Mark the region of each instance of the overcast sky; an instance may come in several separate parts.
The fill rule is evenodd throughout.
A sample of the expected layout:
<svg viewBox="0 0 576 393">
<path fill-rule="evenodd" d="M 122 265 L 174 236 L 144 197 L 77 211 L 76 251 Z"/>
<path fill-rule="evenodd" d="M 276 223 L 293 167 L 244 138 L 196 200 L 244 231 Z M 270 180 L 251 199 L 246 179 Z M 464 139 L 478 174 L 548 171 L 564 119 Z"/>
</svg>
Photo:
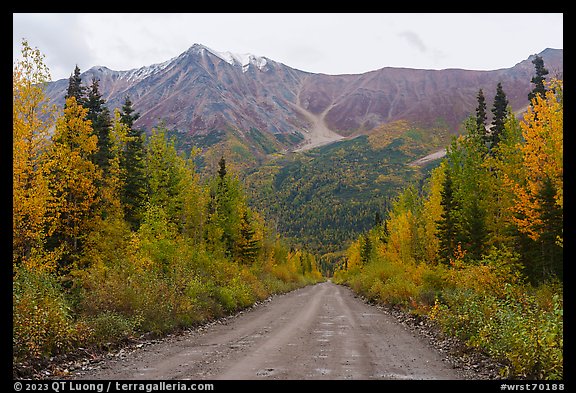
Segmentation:
<svg viewBox="0 0 576 393">
<path fill-rule="evenodd" d="M 144 14 L 84 13 L 20 13 L 13 15 L 13 60 L 19 57 L 22 37 L 43 53 L 54 80 L 68 78 L 77 64 L 83 72 L 95 65 L 103 65 L 114 70 L 126 70 L 162 62 L 177 56 L 196 43 L 202 44 L 216 51 L 253 54 L 266 57 L 304 71 L 332 74 L 361 73 L 389 66 L 426 69 L 458 68 L 480 70 L 507 68 L 546 48 L 563 48 L 563 13 L 421 13 L 270 13 L 198 13 L 148 13 Z"/>
</svg>

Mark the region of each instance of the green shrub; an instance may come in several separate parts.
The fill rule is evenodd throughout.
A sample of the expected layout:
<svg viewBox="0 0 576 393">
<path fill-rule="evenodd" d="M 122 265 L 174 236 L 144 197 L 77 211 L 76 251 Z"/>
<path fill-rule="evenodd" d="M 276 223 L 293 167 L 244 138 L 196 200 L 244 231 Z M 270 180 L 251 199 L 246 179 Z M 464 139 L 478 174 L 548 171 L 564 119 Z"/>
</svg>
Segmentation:
<svg viewBox="0 0 576 393">
<path fill-rule="evenodd" d="M 234 311 L 237 307 L 237 302 L 231 289 L 227 287 L 220 287 L 217 291 L 217 299 L 226 311 Z"/>
<path fill-rule="evenodd" d="M 380 292 L 380 301 L 386 303 L 394 305 L 400 305 L 407 306 L 413 303 L 418 296 L 419 293 L 419 289 L 413 281 L 407 280 L 404 276 L 399 275 L 389 279 L 383 286 Z"/>
<path fill-rule="evenodd" d="M 291 289 L 295 289 L 295 286 L 293 282 L 283 280 L 274 274 L 264 272 L 260 277 L 260 280 L 268 293 L 273 294 L 282 293 L 290 291 Z"/>
<path fill-rule="evenodd" d="M 478 293 L 471 290 L 456 290 L 444 296 L 445 302 L 438 313 L 438 319 L 446 331 L 464 340 L 471 346 L 479 348 L 507 364 L 506 377 L 526 377 L 542 379 L 561 379 L 563 374 L 563 308 L 560 295 L 556 294 L 552 296 L 552 309 L 544 309 L 539 305 L 535 296 L 530 293 L 530 288 L 524 288 L 519 298 L 517 287 L 507 284 L 503 290 L 508 295 L 503 298 Z"/>
<path fill-rule="evenodd" d="M 89 337 L 86 338 L 86 342 L 97 346 L 114 342 L 134 335 L 138 330 L 141 323 L 141 317 L 128 318 L 125 316 L 115 312 L 105 311 L 95 316 L 85 318 L 83 321 L 89 331 Z"/>
<path fill-rule="evenodd" d="M 457 289 L 443 294 L 445 306 L 441 308 L 439 315 L 441 323 L 448 332 L 465 341 L 472 340 L 493 316 L 497 306 L 495 298 L 491 296 L 477 293 L 469 289 Z"/>
<path fill-rule="evenodd" d="M 434 305 L 437 299 L 442 300 L 444 291 L 449 290 L 449 284 L 446 269 L 443 265 L 439 265 L 435 266 L 428 266 L 422 273 L 422 284 L 417 299 L 425 305 L 430 306 Z"/>
<path fill-rule="evenodd" d="M 38 271 L 31 271 L 23 267 L 15 268 L 13 283 L 13 350 L 15 359 L 33 358 L 44 357 L 63 352 L 71 347 L 76 340 L 73 320 L 70 315 L 70 307 L 56 278 L 49 273 Z"/>
</svg>

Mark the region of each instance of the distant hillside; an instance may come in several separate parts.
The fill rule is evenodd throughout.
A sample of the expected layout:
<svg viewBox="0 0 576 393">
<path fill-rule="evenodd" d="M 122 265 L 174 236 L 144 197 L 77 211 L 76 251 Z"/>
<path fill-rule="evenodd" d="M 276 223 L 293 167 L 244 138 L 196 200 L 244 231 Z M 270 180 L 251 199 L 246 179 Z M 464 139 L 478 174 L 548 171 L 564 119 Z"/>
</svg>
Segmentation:
<svg viewBox="0 0 576 393">
<path fill-rule="evenodd" d="M 531 88 L 530 79 L 534 72 L 531 56 L 510 68 L 491 71 L 478 71 L 457 69 L 427 70 L 387 67 L 362 74 L 348 75 L 329 75 L 304 72 L 264 57 L 217 52 L 198 43 L 180 55 L 163 63 L 126 71 L 113 71 L 104 66 L 93 67 L 81 74 L 83 83 L 89 85 L 93 77 L 99 79 L 101 91 L 110 108 L 120 107 L 126 96 L 130 96 L 135 108 L 141 115 L 135 125 L 149 130 L 162 121 L 166 127 L 180 134 L 182 145 L 197 144 L 204 147 L 229 144 L 228 151 L 236 146 L 238 157 L 247 156 L 264 157 L 268 154 L 306 146 L 308 132 L 319 124 L 331 135 L 351 136 L 368 133 L 380 125 L 399 120 L 405 120 L 427 126 L 443 122 L 450 132 L 456 133 L 463 119 L 475 109 L 477 89 L 483 88 L 489 106 L 495 93 L 496 83 L 501 82 L 514 112 L 523 109 L 528 105 L 527 95 Z M 563 50 L 547 49 L 540 53 L 552 75 L 563 73 Z M 62 105 L 68 79 L 49 83 L 46 94 L 56 103 Z"/>
<path fill-rule="evenodd" d="M 365 135 L 318 148 L 301 154 L 278 157 L 259 167 L 246 176 L 245 183 L 250 193 L 250 200 L 282 234 L 296 244 L 319 253 L 334 252 L 346 248 L 347 243 L 374 225 L 377 216 L 385 218 L 391 200 L 406 184 L 422 179 L 425 173 L 439 162 L 433 161 L 421 166 L 408 165 L 416 159 L 436 151 L 447 144 L 451 137 L 442 125 L 435 127 L 423 128 L 405 121 L 397 121 L 377 127 L 370 136 Z"/>
</svg>

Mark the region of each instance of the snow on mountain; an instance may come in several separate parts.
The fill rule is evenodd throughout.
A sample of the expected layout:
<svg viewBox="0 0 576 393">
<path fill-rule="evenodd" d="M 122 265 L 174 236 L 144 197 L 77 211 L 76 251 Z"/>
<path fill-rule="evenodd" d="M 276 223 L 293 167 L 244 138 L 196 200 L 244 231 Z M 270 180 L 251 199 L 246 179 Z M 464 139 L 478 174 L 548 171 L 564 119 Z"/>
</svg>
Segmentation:
<svg viewBox="0 0 576 393">
<path fill-rule="evenodd" d="M 161 63 L 155 64 L 148 66 L 144 66 L 139 68 L 126 71 L 121 77 L 125 79 L 130 82 L 135 82 L 143 79 L 149 76 L 159 72 L 163 70 L 172 63 L 175 58 L 171 59 Z"/>
<path fill-rule="evenodd" d="M 100 80 L 107 76 L 116 75 L 116 77 L 130 83 L 134 83 L 142 80 L 149 76 L 159 73 L 168 67 L 176 58 L 173 58 L 164 62 L 147 66 L 123 71 L 115 71 L 103 66 L 95 66 L 86 71 L 87 74 L 98 74 Z"/>
<path fill-rule="evenodd" d="M 493 93 L 497 83 L 501 81 L 513 111 L 520 110 L 528 105 L 527 97 L 535 69 L 529 58 L 508 69 L 488 71 L 452 70 L 421 70 L 387 67 L 361 74 L 334 75 L 307 73 L 260 56 L 216 51 L 197 43 L 182 54 L 165 62 L 126 71 L 114 71 L 102 66 L 94 67 L 82 74 L 83 83 L 88 86 L 93 78 L 100 80 L 100 91 L 110 108 L 120 108 L 126 96 L 130 96 L 135 108 L 141 115 L 136 124 L 146 130 L 153 129 L 160 119 L 169 127 L 194 135 L 206 135 L 230 126 L 247 133 L 251 129 L 283 136 L 277 140 L 287 144 L 296 141 L 283 135 L 306 135 L 315 124 L 311 119 L 320 118 L 327 129 L 344 136 L 368 131 L 382 124 L 398 120 L 414 121 L 423 124 L 446 124 L 447 128 L 456 132 L 477 103 L 475 98 L 480 87 L 489 98 Z M 547 67 L 553 75 L 563 73 L 563 50 L 547 50 L 541 53 Z M 62 108 L 68 80 L 63 79 L 47 85 L 47 96 Z"/>
<path fill-rule="evenodd" d="M 258 56 L 248 53 L 241 54 L 233 53 L 228 51 L 224 52 L 220 52 L 212 49 L 203 45 L 195 44 L 189 49 L 197 53 L 201 53 L 204 49 L 205 50 L 218 57 L 233 66 L 238 65 L 242 67 L 242 71 L 245 72 L 249 69 L 250 64 L 252 64 L 262 71 L 267 63 L 267 59 L 264 57 Z"/>
<path fill-rule="evenodd" d="M 114 71 L 104 66 L 95 66 L 89 69 L 87 73 L 98 73 L 99 75 L 112 74 L 116 74 L 118 78 L 132 84 L 141 81 L 150 76 L 161 72 L 168 69 L 175 61 L 189 53 L 196 54 L 202 54 L 207 51 L 233 66 L 241 66 L 244 73 L 247 72 L 251 64 L 260 70 L 265 71 L 264 67 L 268 64 L 268 60 L 264 57 L 258 56 L 248 53 L 240 54 L 229 52 L 219 52 L 200 44 L 195 44 L 185 52 L 164 62 L 138 68 L 122 71 Z"/>
<path fill-rule="evenodd" d="M 228 63 L 232 65 L 241 65 L 243 72 L 247 71 L 250 64 L 254 64 L 257 68 L 261 70 L 265 66 L 267 62 L 264 57 L 259 57 L 249 53 L 243 54 L 237 54 L 229 52 L 222 52 L 210 51 L 214 54 L 222 59 Z"/>
</svg>

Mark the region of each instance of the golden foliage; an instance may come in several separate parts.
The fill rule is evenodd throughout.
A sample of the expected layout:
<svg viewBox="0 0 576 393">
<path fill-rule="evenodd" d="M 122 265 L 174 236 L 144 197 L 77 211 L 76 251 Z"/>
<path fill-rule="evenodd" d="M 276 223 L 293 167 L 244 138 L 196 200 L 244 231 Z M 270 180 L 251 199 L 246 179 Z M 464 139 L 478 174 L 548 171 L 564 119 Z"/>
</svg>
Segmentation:
<svg viewBox="0 0 576 393">
<path fill-rule="evenodd" d="M 22 51 L 23 59 L 14 66 L 13 73 L 13 181 L 12 185 L 13 197 L 13 263 L 23 262 L 39 268 L 54 269 L 54 257 L 41 252 L 47 235 L 50 235 L 51 223 L 47 214 L 49 194 L 49 187 L 45 165 L 45 153 L 48 146 L 55 108 L 46 103 L 43 85 L 51 78 L 43 61 L 43 57 L 37 49 L 32 49 L 25 40 Z"/>
<path fill-rule="evenodd" d="M 373 149 L 380 149 L 384 148 L 390 144 L 393 140 L 399 137 L 403 134 L 410 129 L 410 125 L 407 121 L 403 120 L 399 120 L 394 122 L 385 124 L 372 131 L 368 137 L 368 141 Z"/>
<path fill-rule="evenodd" d="M 48 153 L 48 159 L 46 164 L 51 187 L 50 210 L 51 216 L 55 218 L 55 232 L 59 234 L 69 250 L 76 251 L 79 238 L 85 236 L 90 225 L 90 218 L 94 213 L 93 209 L 97 202 L 97 188 L 96 183 L 102 176 L 101 170 L 89 159 L 97 148 L 97 138 L 92 131 L 91 122 L 85 119 L 88 110 L 77 103 L 75 97 L 67 99 L 64 114 L 58 119 L 52 145 Z"/>
<path fill-rule="evenodd" d="M 544 208 L 541 193 L 547 185 L 551 185 L 554 192 L 554 203 L 563 210 L 563 105 L 553 91 L 547 91 L 545 98 L 537 97 L 533 100 L 533 108 L 529 108 L 521 124 L 522 132 L 525 141 L 519 147 L 522 153 L 523 175 L 520 181 L 510 178 L 508 182 L 516 196 L 516 202 L 512 209 L 517 215 L 514 219 L 520 231 L 527 233 L 534 240 L 539 239 L 542 229 Z M 562 85 L 558 87 L 561 93 Z"/>
</svg>

